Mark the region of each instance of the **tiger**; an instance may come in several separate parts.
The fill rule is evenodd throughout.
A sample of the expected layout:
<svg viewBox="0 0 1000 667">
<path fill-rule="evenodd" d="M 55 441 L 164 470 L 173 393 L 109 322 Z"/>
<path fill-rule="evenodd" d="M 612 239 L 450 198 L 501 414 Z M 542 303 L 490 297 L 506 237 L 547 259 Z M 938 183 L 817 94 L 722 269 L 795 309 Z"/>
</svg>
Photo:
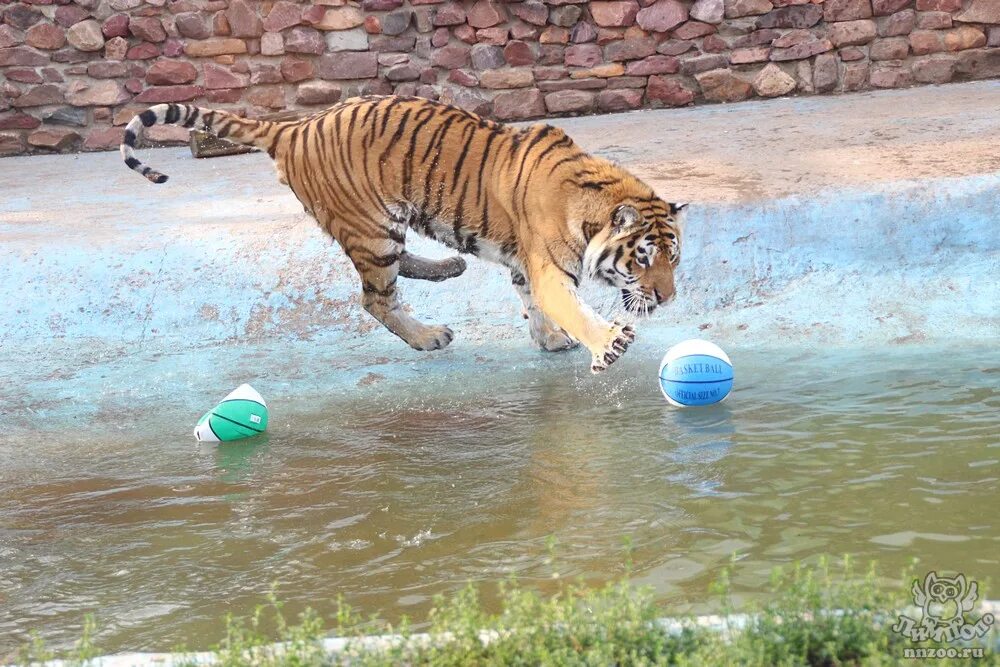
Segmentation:
<svg viewBox="0 0 1000 667">
<path fill-rule="evenodd" d="M 681 253 L 681 218 L 684 205 L 665 202 L 649 186 L 620 166 L 584 151 L 561 129 L 545 123 L 519 127 L 500 123 L 447 104 L 420 98 L 397 96 L 369 96 L 350 98 L 325 110 L 291 121 L 254 120 L 223 111 L 178 104 L 159 104 L 139 113 L 127 124 L 120 149 L 126 165 L 153 183 L 165 183 L 167 176 L 141 163 L 134 154 L 143 129 L 161 123 L 203 130 L 228 141 L 262 149 L 273 159 L 280 183 L 289 186 L 307 213 L 342 247 L 361 278 L 361 305 L 381 324 L 416 350 L 441 350 L 455 338 L 449 326 L 425 324 L 409 314 L 401 301 L 397 277 L 438 281 L 460 276 L 467 267 L 462 255 L 472 255 L 505 268 L 521 301 L 532 341 L 544 351 L 561 351 L 583 344 L 591 354 L 591 372 L 601 373 L 624 354 L 635 338 L 634 322 L 676 296 L 674 275 Z M 583 301 L 577 291 L 585 277 L 620 290 L 625 316 L 608 322 Z M 426 259 L 405 249 L 408 230 L 446 245 L 459 253 L 441 260 Z"/>
</svg>

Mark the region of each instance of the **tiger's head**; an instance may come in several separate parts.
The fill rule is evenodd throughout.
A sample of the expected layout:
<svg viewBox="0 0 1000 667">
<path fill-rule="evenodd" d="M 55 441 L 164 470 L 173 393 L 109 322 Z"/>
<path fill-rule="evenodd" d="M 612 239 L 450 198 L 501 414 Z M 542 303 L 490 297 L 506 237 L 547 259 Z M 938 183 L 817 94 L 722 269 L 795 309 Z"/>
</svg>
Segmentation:
<svg viewBox="0 0 1000 667">
<path fill-rule="evenodd" d="M 620 290 L 625 310 L 638 315 L 647 315 L 675 296 L 674 272 L 680 261 L 681 223 L 685 206 L 666 202 L 651 193 L 641 197 L 630 196 L 618 201 L 604 211 L 606 219 L 599 232 L 590 239 L 584 255 L 584 266 L 586 274 L 597 280 Z"/>
</svg>

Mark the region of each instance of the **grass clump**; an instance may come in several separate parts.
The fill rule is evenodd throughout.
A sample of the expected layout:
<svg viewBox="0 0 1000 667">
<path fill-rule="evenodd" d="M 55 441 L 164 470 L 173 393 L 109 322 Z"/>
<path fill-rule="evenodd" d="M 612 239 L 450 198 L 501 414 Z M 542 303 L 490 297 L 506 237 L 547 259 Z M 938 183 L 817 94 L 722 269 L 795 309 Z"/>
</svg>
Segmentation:
<svg viewBox="0 0 1000 667">
<path fill-rule="evenodd" d="M 438 597 L 430 617 L 429 635 L 448 638 L 442 642 L 413 646 L 394 647 L 390 652 L 372 653 L 368 665 L 398 664 L 402 662 L 434 666 L 485 665 L 649 665 L 672 664 L 674 657 L 694 652 L 709 639 L 707 632 L 687 629 L 676 635 L 667 632 L 658 623 L 659 611 L 649 592 L 620 581 L 595 590 L 572 584 L 551 597 L 544 597 L 512 582 L 501 585 L 502 610 L 497 614 L 484 611 L 475 587 L 469 586 L 450 598 Z"/>
<path fill-rule="evenodd" d="M 248 619 L 227 618 L 227 634 L 211 656 L 212 662 L 227 667 L 250 665 L 265 667 L 427 665 L 436 667 L 491 665 L 680 665 L 836 666 L 841 665 L 1000 665 L 1000 656 L 993 652 L 996 629 L 984 639 L 982 658 L 911 659 L 904 656 L 904 649 L 914 645 L 890 631 L 897 611 L 909 606 L 905 584 L 882 585 L 873 566 L 857 573 L 847 558 L 833 567 L 826 561 L 773 572 L 770 594 L 762 604 L 736 609 L 730 600 L 728 571 L 712 586 L 724 616 L 743 620 L 719 633 L 689 619 L 667 627 L 658 620 L 671 614 L 657 605 L 650 590 L 632 585 L 627 578 L 596 589 L 572 582 L 547 597 L 511 581 L 500 583 L 500 611 L 486 611 L 477 588 L 470 584 L 455 594 L 436 597 L 422 634 L 414 634 L 407 622 L 395 627 L 376 618 L 364 618 L 341 601 L 331 630 L 310 610 L 289 623 L 275 595 Z M 322 641 L 332 633 L 343 650 L 330 655 Z M 81 660 L 94 656 L 92 641 L 81 642 Z"/>
<path fill-rule="evenodd" d="M 283 611 L 283 606 L 273 591 L 268 595 L 268 604 L 259 606 L 248 620 L 226 615 L 226 635 L 214 651 L 215 664 L 221 667 L 240 667 L 247 665 L 267 667 L 332 664 L 322 644 L 325 632 L 323 620 L 311 608 L 299 615 L 297 623 L 289 624 Z M 273 631 L 265 630 L 271 626 L 275 627 Z"/>
<path fill-rule="evenodd" d="M 790 569 L 777 569 L 772 572 L 770 584 L 773 594 L 764 605 L 749 608 L 749 621 L 744 631 L 733 633 L 729 642 L 711 644 L 707 653 L 698 657 L 720 664 L 785 665 L 853 665 L 916 664 L 911 660 L 903 660 L 904 639 L 888 631 L 894 620 L 893 611 L 905 607 L 908 602 L 896 590 L 881 585 L 873 563 L 863 574 L 856 573 L 850 560 L 845 558 L 835 571 L 824 558 L 812 568 L 797 564 Z M 725 572 L 716 589 L 722 601 L 724 614 L 735 612 L 729 601 L 727 576 Z"/>
</svg>

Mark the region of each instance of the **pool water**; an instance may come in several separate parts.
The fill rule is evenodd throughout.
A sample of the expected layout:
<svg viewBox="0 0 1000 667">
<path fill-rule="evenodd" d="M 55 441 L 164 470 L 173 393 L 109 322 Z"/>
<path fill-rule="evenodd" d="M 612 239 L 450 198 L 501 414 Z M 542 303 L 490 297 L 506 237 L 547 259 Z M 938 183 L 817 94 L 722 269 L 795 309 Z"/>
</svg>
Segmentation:
<svg viewBox="0 0 1000 667">
<path fill-rule="evenodd" d="M 639 350 L 596 379 L 587 373 L 584 355 L 500 354 L 459 365 L 457 353 L 407 364 L 407 374 L 397 374 L 389 361 L 354 385 L 301 389 L 275 369 L 254 383 L 272 405 L 269 434 L 250 441 L 213 446 L 195 443 L 189 431 L 202 410 L 180 400 L 164 400 L 153 409 L 88 411 L 73 427 L 43 430 L 26 408 L 12 411 L 14 430 L 0 437 L 0 659 L 37 631 L 52 646 L 66 645 L 79 635 L 83 613 L 94 612 L 101 626 L 100 646 L 109 651 L 207 647 L 220 638 L 224 613 L 249 614 L 274 583 L 291 614 L 309 606 L 331 616 L 338 594 L 363 611 L 394 619 L 424 616 L 435 593 L 515 575 L 530 586 L 551 587 L 554 578 L 582 577 L 595 585 L 623 573 L 627 538 L 636 581 L 652 586 L 667 609 L 711 610 L 707 586 L 732 562 L 734 590 L 743 597 L 765 592 L 772 566 L 826 554 L 877 560 L 890 573 L 919 557 L 921 569 L 959 570 L 974 580 L 1000 579 L 1000 363 L 995 348 L 908 347 L 847 350 L 728 350 L 735 366 L 735 389 L 725 404 L 684 411 L 667 406 L 656 385 L 657 357 Z M 232 386 L 206 388 L 198 368 L 182 368 L 162 382 L 223 396 Z M 128 372 L 155 377 L 153 361 Z"/>
</svg>

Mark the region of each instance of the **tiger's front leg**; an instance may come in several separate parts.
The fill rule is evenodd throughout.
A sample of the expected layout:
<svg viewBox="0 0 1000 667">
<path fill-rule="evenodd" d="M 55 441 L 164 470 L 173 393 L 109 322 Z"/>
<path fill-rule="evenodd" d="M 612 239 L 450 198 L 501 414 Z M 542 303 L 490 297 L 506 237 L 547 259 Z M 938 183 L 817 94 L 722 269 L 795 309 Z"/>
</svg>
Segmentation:
<svg viewBox="0 0 1000 667">
<path fill-rule="evenodd" d="M 580 343 L 556 324 L 541 311 L 533 299 L 530 286 L 525 275 L 516 269 L 511 269 L 512 283 L 522 301 L 524 318 L 528 320 L 530 334 L 532 339 L 541 349 L 552 352 L 576 348 Z"/>
<path fill-rule="evenodd" d="M 592 353 L 591 372 L 596 374 L 605 370 L 623 354 L 634 340 L 635 334 L 632 325 L 616 322 L 608 324 L 579 299 L 575 287 L 570 278 L 556 267 L 548 266 L 535 272 L 532 277 L 533 297 L 542 313 L 587 347 Z"/>
<path fill-rule="evenodd" d="M 397 280 L 403 246 L 388 237 L 381 239 L 370 239 L 363 241 L 364 245 L 349 248 L 345 246 L 345 250 L 357 269 L 362 282 L 362 303 L 365 309 L 388 329 L 416 350 L 432 350 L 443 349 L 453 340 L 454 335 L 450 327 L 426 325 L 407 314 L 398 299 Z"/>
</svg>

